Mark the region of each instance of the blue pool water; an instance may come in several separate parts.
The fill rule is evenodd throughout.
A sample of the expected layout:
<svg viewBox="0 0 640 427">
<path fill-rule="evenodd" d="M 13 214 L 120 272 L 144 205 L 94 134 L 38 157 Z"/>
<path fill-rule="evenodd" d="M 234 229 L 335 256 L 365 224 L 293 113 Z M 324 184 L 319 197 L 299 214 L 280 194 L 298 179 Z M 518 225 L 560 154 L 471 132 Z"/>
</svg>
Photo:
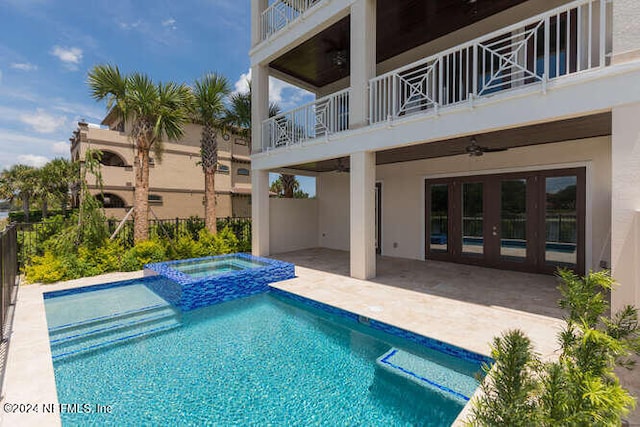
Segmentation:
<svg viewBox="0 0 640 427">
<path fill-rule="evenodd" d="M 465 377 L 467 382 L 479 369 L 478 364 L 442 353 L 315 309 L 278 295 L 266 293 L 180 314 L 180 327 L 95 351 L 83 352 L 54 361 L 59 402 L 111 405 L 111 414 L 61 414 L 64 425 L 310 425 L 414 425 L 437 426 L 451 425 L 465 403 L 448 393 L 425 387 L 378 365 L 375 361 L 395 347 L 415 363 L 416 356 L 427 359 L 455 386 L 455 377 Z M 61 301 L 72 297 L 74 306 L 82 306 L 84 298 L 93 298 L 89 292 L 46 299 L 49 322 L 56 322 L 54 312 L 63 313 Z M 140 296 L 138 292 L 121 287 L 115 288 L 130 294 L 123 300 L 132 300 L 131 293 Z M 146 307 L 148 301 L 139 301 L 139 305 Z"/>
<path fill-rule="evenodd" d="M 231 272 L 266 266 L 266 264 L 261 262 L 242 258 L 235 256 L 236 257 L 215 258 L 183 261 L 172 264 L 172 268 L 187 275 L 192 278 L 201 278 L 224 274 Z"/>
</svg>

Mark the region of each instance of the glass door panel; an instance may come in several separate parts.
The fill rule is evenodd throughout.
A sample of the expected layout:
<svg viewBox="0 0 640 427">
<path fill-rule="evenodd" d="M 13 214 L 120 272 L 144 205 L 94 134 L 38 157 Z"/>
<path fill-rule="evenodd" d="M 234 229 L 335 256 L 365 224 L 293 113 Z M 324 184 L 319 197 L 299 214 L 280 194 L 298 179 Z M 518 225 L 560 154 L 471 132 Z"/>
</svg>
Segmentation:
<svg viewBox="0 0 640 427">
<path fill-rule="evenodd" d="M 577 213 L 577 176 L 562 176 L 558 177 L 545 177 L 545 263 L 565 267 L 575 267 L 577 262 L 577 240 L 578 236 Z"/>
<path fill-rule="evenodd" d="M 449 206 L 449 184 L 432 184 L 430 187 L 430 210 L 429 214 L 430 222 L 430 252 L 446 253 L 448 250 L 449 239 L 448 232 Z"/>
<path fill-rule="evenodd" d="M 468 255 L 483 255 L 484 251 L 484 245 L 483 230 L 484 226 L 483 201 L 483 191 L 484 187 L 483 183 L 462 183 L 462 224 L 461 228 L 462 232 L 462 253 Z"/>
<path fill-rule="evenodd" d="M 501 205 L 500 212 L 500 256 L 504 259 L 519 261 L 524 261 L 527 256 L 527 238 L 526 234 L 527 226 L 527 179 L 518 179 L 502 180 L 500 192 Z"/>
</svg>

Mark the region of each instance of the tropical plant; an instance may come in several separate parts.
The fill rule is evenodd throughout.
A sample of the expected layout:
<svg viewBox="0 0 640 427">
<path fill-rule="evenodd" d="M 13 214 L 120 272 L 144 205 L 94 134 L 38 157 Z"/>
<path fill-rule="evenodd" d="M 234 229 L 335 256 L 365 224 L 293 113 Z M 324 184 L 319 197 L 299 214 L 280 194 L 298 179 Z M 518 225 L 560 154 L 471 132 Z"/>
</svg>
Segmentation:
<svg viewBox="0 0 640 427">
<path fill-rule="evenodd" d="M 273 181 L 270 187 L 270 191 L 276 193 L 278 197 L 283 198 L 308 198 L 309 194 L 301 190 L 300 183 L 294 175 L 285 174 L 281 174 L 275 181 Z"/>
<path fill-rule="evenodd" d="M 215 174 L 218 162 L 218 150 L 217 135 L 223 126 L 225 109 L 224 100 L 230 91 L 229 84 L 226 78 L 215 73 L 210 73 L 195 81 L 193 89 L 194 99 L 194 118 L 196 122 L 202 125 L 201 144 L 201 163 L 205 177 L 205 226 L 210 233 L 216 234 L 215 187 Z"/>
<path fill-rule="evenodd" d="M 252 86 L 250 81 L 247 81 L 249 91 L 243 92 L 234 92 L 229 98 L 228 106 L 225 115 L 225 121 L 227 125 L 234 128 L 235 133 L 249 140 L 251 133 L 251 91 Z M 271 102 L 269 105 L 268 117 L 272 117 L 280 113 L 280 109 L 277 103 Z"/>
<path fill-rule="evenodd" d="M 17 164 L 8 169 L 3 171 L 0 181 L 0 191 L 2 191 L 1 197 L 12 201 L 17 198 L 22 201 L 22 207 L 24 214 L 25 222 L 29 222 L 29 213 L 31 200 L 37 194 L 38 188 L 38 179 L 36 170 L 34 167 L 21 164 Z"/>
<path fill-rule="evenodd" d="M 183 136 L 185 124 L 189 121 L 189 110 L 192 103 L 192 93 L 186 84 L 166 83 L 155 83 L 147 75 L 135 72 L 127 75 L 122 74 L 117 66 L 109 65 L 97 65 L 88 73 L 88 82 L 93 98 L 99 101 L 106 100 L 108 110 L 129 125 L 131 139 L 135 148 L 134 241 L 140 242 L 148 239 L 148 218 L 149 166 L 150 150 L 154 149 L 157 160 L 161 160 L 163 139 L 176 140 Z"/>
<path fill-rule="evenodd" d="M 637 309 L 628 305 L 609 318 L 607 314 L 609 310 L 607 294 L 615 283 L 607 271 L 593 272 L 581 277 L 568 270 L 559 270 L 558 275 L 561 280 L 560 290 L 562 297 L 558 305 L 568 311 L 565 321 L 565 326 L 560 335 L 561 354 L 558 360 L 544 363 L 534 354 L 529 340 L 521 331 L 509 331 L 493 341 L 492 354 L 496 364 L 491 368 L 486 365 L 487 378 L 483 385 L 483 393 L 475 403 L 469 424 L 485 426 L 506 425 L 525 425 L 548 426 L 564 425 L 575 426 L 587 425 L 608 426 L 620 425 L 622 417 L 636 405 L 633 397 L 620 384 L 614 369 L 618 366 L 632 367 L 629 357 L 634 354 L 640 354 L 640 329 Z"/>
</svg>

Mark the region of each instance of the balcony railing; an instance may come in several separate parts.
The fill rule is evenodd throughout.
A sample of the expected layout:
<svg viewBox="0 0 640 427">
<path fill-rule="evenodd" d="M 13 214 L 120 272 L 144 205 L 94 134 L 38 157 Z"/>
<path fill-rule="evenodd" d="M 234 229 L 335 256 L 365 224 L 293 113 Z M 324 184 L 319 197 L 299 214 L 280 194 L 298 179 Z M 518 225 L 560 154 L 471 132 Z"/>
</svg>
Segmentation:
<svg viewBox="0 0 640 427">
<path fill-rule="evenodd" d="M 288 146 L 298 144 L 304 141 L 343 131 L 349 129 L 349 97 L 350 89 L 346 89 L 308 103 L 288 112 L 277 115 L 263 122 L 263 150 Z"/>
<path fill-rule="evenodd" d="M 261 39 L 265 40 L 283 28 L 303 14 L 307 10 L 323 0 L 276 0 L 271 4 L 262 12 L 261 21 Z"/>
<path fill-rule="evenodd" d="M 610 2 L 606 0 L 579 0 L 506 28 L 413 63 L 370 80 L 369 121 L 374 123 L 461 103 L 500 92 L 536 83 L 542 83 L 585 70 L 605 66 L 610 48 Z"/>
</svg>

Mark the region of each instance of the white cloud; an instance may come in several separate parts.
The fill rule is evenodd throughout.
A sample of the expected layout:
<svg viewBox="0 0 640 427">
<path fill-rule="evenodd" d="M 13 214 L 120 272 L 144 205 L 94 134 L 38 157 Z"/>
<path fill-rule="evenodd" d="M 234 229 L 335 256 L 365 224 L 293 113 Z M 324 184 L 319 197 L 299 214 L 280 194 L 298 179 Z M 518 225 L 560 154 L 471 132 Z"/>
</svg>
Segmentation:
<svg viewBox="0 0 640 427">
<path fill-rule="evenodd" d="M 40 167 L 46 164 L 50 160 L 43 156 L 28 154 L 24 155 L 19 155 L 17 158 L 18 162 L 27 165 L 36 167 Z"/>
<path fill-rule="evenodd" d="M 83 56 L 83 52 L 80 48 L 74 47 L 65 48 L 55 45 L 52 50 L 51 54 L 56 57 L 65 64 L 66 67 L 72 70 L 77 70 L 77 66 L 81 61 Z"/>
<path fill-rule="evenodd" d="M 19 117 L 19 120 L 23 123 L 31 126 L 33 130 L 39 133 L 52 133 L 57 131 L 67 125 L 67 120 L 65 116 L 55 116 L 45 112 L 44 110 L 39 108 L 34 114 L 24 114 Z"/>
<path fill-rule="evenodd" d="M 173 30 L 177 30 L 176 21 L 174 18 L 168 18 L 170 19 L 163 20 L 161 23 L 163 27 Z"/>
<path fill-rule="evenodd" d="M 39 68 L 35 65 L 27 62 L 28 63 L 12 63 L 10 66 L 11 68 L 23 71 L 34 71 L 38 69 Z"/>
<path fill-rule="evenodd" d="M 314 98 L 313 94 L 305 90 L 270 76 L 269 81 L 269 100 L 278 104 L 281 110 L 285 111 L 310 101 Z M 248 83 L 251 79 L 251 69 L 247 73 L 243 73 L 235 83 L 235 92 L 242 93 L 249 91 Z"/>
<path fill-rule="evenodd" d="M 52 144 L 52 146 L 51 151 L 56 154 L 68 154 L 70 151 L 70 143 L 65 141 L 59 141 L 61 142 L 56 142 Z"/>
<path fill-rule="evenodd" d="M 134 29 L 138 28 L 142 23 L 142 21 L 140 20 L 138 20 L 134 22 L 126 22 L 122 21 L 118 22 L 119 27 L 125 30 Z"/>
</svg>

